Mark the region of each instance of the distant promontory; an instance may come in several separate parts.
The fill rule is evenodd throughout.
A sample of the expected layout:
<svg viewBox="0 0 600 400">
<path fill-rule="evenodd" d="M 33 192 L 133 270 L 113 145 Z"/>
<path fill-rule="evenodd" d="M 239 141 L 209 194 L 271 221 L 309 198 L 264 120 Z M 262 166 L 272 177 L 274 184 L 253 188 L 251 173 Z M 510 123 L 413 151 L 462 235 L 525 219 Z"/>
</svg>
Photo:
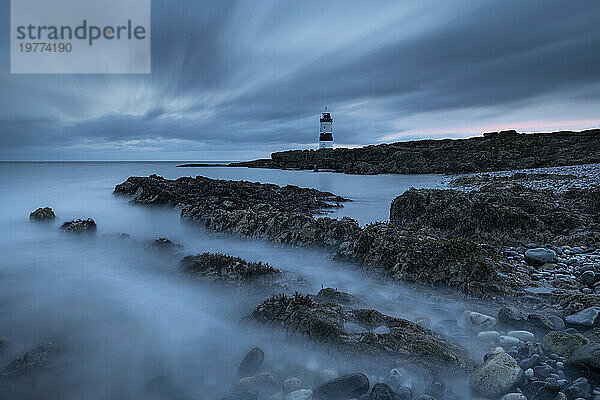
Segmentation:
<svg viewBox="0 0 600 400">
<path fill-rule="evenodd" d="M 271 159 L 261 159 L 227 164 L 227 166 L 256 168 L 328 170 L 353 174 L 412 174 L 435 173 L 450 174 L 494 171 L 600 163 L 600 128 L 578 132 L 568 131 L 523 134 L 513 130 L 486 133 L 482 136 L 464 139 L 424 140 L 375 145 L 358 148 L 345 148 L 310 150 L 297 150 L 271 153 Z M 184 166 L 201 166 L 198 164 L 188 164 Z"/>
</svg>

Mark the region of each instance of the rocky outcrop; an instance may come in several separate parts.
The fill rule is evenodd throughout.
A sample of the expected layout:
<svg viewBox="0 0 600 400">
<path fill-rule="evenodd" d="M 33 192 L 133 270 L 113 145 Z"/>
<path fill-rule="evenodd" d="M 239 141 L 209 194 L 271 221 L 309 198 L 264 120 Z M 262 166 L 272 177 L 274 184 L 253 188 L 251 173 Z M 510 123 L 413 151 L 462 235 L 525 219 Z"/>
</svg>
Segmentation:
<svg viewBox="0 0 600 400">
<path fill-rule="evenodd" d="M 43 207 L 38 208 L 29 214 L 29 218 L 32 220 L 45 222 L 54 220 L 56 216 L 52 208 L 48 207 Z"/>
<path fill-rule="evenodd" d="M 229 165 L 262 168 L 297 169 L 327 169 L 354 174 L 372 174 L 385 173 L 404 174 L 437 173 L 448 174 L 508 170 L 594 163 L 600 163 L 600 130 L 596 129 L 579 132 L 562 132 L 527 134 L 520 134 L 515 131 L 489 132 L 482 137 L 454 140 L 424 140 L 375 145 L 358 148 L 346 148 L 311 150 L 298 150 L 272 153 L 271 158 L 231 164 Z"/>
<path fill-rule="evenodd" d="M 44 367 L 52 356 L 59 350 L 55 342 L 48 342 L 40 345 L 30 350 L 21 357 L 14 360 L 0 368 L 0 384 L 8 384 L 17 379 L 25 377 L 38 370 Z"/>
<path fill-rule="evenodd" d="M 481 295 L 492 295 L 503 292 L 512 285 L 511 280 L 498 273 L 497 268 L 502 264 L 494 250 L 463 239 L 459 240 L 442 238 L 428 234 L 417 234 L 401 230 L 388 223 L 375 224 L 362 228 L 356 221 L 349 218 L 335 219 L 325 217 L 315 218 L 310 214 L 323 212 L 322 206 L 330 207 L 329 201 L 343 201 L 335 195 L 314 190 L 229 181 L 215 181 L 205 178 L 181 178 L 175 181 L 170 181 L 160 177 L 152 176 L 146 178 L 131 178 L 114 189 L 116 193 L 133 194 L 133 203 L 168 204 L 180 206 L 183 220 L 200 224 L 213 231 L 231 233 L 242 237 L 267 239 L 274 242 L 307 247 L 315 246 L 328 248 L 338 259 L 354 262 L 371 268 L 388 278 L 411 283 L 449 286 L 465 292 Z M 255 194 L 244 197 L 237 197 L 241 191 L 249 191 Z M 282 197 L 281 192 L 286 188 L 291 193 Z"/>
<path fill-rule="evenodd" d="M 394 225 L 407 229 L 421 230 L 451 237 L 470 237 L 478 240 L 496 243 L 561 242 L 583 244 L 600 243 L 600 233 L 597 222 L 600 210 L 597 205 L 600 198 L 600 187 L 583 190 L 574 189 L 560 194 L 513 185 L 509 187 L 500 188 L 492 186 L 485 186 L 479 190 L 466 193 L 458 190 L 410 189 L 393 200 L 390 210 L 390 220 Z M 551 260 L 551 256 L 542 259 L 530 257 L 534 263 Z"/>
<path fill-rule="evenodd" d="M 184 257 L 180 262 L 181 266 L 184 271 L 204 280 L 213 281 L 217 281 L 225 283 L 248 284 L 255 282 L 271 282 L 281 276 L 280 270 L 262 262 L 250 262 L 238 257 L 215 253 L 206 253 L 197 255 Z"/>
<path fill-rule="evenodd" d="M 278 295 L 267 299 L 242 321 L 249 325 L 284 330 L 288 335 L 299 338 L 306 338 L 311 342 L 323 347 L 340 357 L 358 357 L 392 365 L 396 363 L 411 364 L 421 367 L 436 375 L 467 373 L 475 366 L 463 348 L 446 340 L 434 332 L 407 320 L 391 317 L 370 309 L 347 310 L 335 303 L 316 304 L 310 297 L 297 294 L 293 296 Z M 360 327 L 351 331 L 346 328 L 349 324 Z M 374 333 L 383 331 L 387 333 Z"/>
<path fill-rule="evenodd" d="M 280 211 L 306 213 L 320 213 L 329 208 L 341 207 L 341 203 L 349 200 L 328 192 L 288 185 L 283 187 L 275 185 L 244 181 L 216 180 L 198 176 L 196 178 L 184 177 L 174 180 L 168 180 L 155 174 L 148 177 L 131 177 L 115 187 L 114 194 L 132 195 L 131 203 L 154 205 L 169 205 L 183 207 L 192 207 L 198 212 L 206 213 L 216 210 L 246 210 L 256 206 L 263 207 L 271 211 Z"/>
<path fill-rule="evenodd" d="M 91 233 L 96 232 L 97 226 L 94 220 L 90 218 L 86 219 L 78 219 L 66 222 L 61 225 L 60 230 L 64 232 L 81 233 L 88 232 L 86 233 Z"/>
</svg>

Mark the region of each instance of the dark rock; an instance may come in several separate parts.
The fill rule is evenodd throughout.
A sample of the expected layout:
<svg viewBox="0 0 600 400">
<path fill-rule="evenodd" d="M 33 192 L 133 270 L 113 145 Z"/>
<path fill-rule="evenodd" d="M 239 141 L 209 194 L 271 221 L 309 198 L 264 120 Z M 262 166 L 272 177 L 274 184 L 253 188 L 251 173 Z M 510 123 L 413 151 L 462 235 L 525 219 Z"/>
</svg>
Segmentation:
<svg viewBox="0 0 600 400">
<path fill-rule="evenodd" d="M 582 377 L 577 379 L 574 381 L 563 390 L 565 394 L 569 400 L 574 400 L 578 398 L 582 398 L 587 399 L 591 397 L 591 387 L 587 379 Z"/>
<path fill-rule="evenodd" d="M 400 362 L 412 364 L 425 368 L 435 375 L 468 373 L 473 367 L 473 363 L 464 349 L 446 340 L 434 332 L 409 321 L 384 315 L 374 310 L 348 310 L 336 304 L 330 303 L 317 304 L 308 296 L 297 294 L 292 297 L 286 296 L 275 296 L 266 300 L 253 311 L 244 321 L 251 324 L 285 330 L 288 334 L 300 338 L 305 338 L 324 347 L 331 353 L 343 358 L 348 355 L 391 365 Z M 362 327 L 364 331 L 353 333 L 348 331 L 345 326 L 348 322 Z M 389 333 L 377 333 L 369 331 L 382 326 L 389 328 Z"/>
<path fill-rule="evenodd" d="M 458 140 L 426 140 L 402 142 L 357 148 L 348 148 L 309 150 L 298 150 L 272 153 L 270 159 L 262 159 L 248 162 L 234 163 L 229 165 L 262 168 L 291 168 L 312 170 L 316 164 L 321 169 L 328 169 L 357 174 L 388 173 L 406 174 L 429 173 L 449 174 L 534 168 L 566 165 L 594 163 L 600 162 L 600 130 L 591 130 L 580 132 L 565 132 L 522 134 L 510 130 L 497 133 L 486 133 L 480 137 Z"/>
<path fill-rule="evenodd" d="M 97 228 L 96 224 L 94 220 L 90 218 L 86 219 L 78 219 L 66 222 L 61 225 L 60 230 L 64 232 L 84 233 L 85 232 L 95 232 Z"/>
<path fill-rule="evenodd" d="M 474 238 L 481 242 L 493 243 L 503 245 L 523 243 L 528 240 L 546 242 L 562 238 L 571 234 L 596 244 L 599 231 L 594 215 L 598 212 L 593 204 L 600 195 L 600 188 L 572 190 L 562 193 L 557 193 L 529 188 L 519 185 L 500 187 L 489 185 L 476 190 L 466 192 L 455 190 L 425 189 L 410 189 L 393 200 L 390 210 L 390 222 L 399 227 L 416 231 L 433 233 L 446 237 L 461 238 L 465 237 Z M 556 261 L 556 252 L 550 249 L 537 248 L 526 250 L 526 261 L 536 266 Z M 582 201 L 591 205 L 582 207 Z"/>
<path fill-rule="evenodd" d="M 264 352 L 260 348 L 256 347 L 251 349 L 242 360 L 238 368 L 237 374 L 240 377 L 254 376 L 259 370 L 264 360 Z"/>
<path fill-rule="evenodd" d="M 579 333 L 572 334 L 560 331 L 552 331 L 543 336 L 543 344 L 547 346 L 552 352 L 562 356 L 567 357 L 575 350 L 585 344 L 589 343 L 589 340 Z"/>
<path fill-rule="evenodd" d="M 368 398 L 370 400 L 405 400 L 405 397 L 400 396 L 395 393 L 389 386 L 384 383 L 378 383 L 374 385 Z"/>
<path fill-rule="evenodd" d="M 432 396 L 426 395 L 420 395 L 414 400 L 436 400 L 436 398 Z"/>
<path fill-rule="evenodd" d="M 565 328 L 565 324 L 562 318 L 561 318 L 557 316 L 550 315 L 548 318 L 553 324 L 553 329 L 557 331 L 563 330 Z"/>
<path fill-rule="evenodd" d="M 262 262 L 250 262 L 238 257 L 227 255 L 209 252 L 197 255 L 184 257 L 181 261 L 180 264 L 184 271 L 204 280 L 221 282 L 225 283 L 246 284 L 253 282 L 258 283 L 267 283 L 273 281 L 281 276 L 280 270 Z"/>
<path fill-rule="evenodd" d="M 600 317 L 599 319 L 600 311 L 600 307 L 595 306 L 593 307 L 589 307 L 574 314 L 570 315 L 565 318 L 565 323 L 573 325 L 587 327 L 596 326 L 600 324 Z"/>
<path fill-rule="evenodd" d="M 341 398 L 348 399 L 361 396 L 363 394 L 368 392 L 369 388 L 369 382 L 367 377 L 363 374 L 358 373 L 356 374 L 349 374 L 329 381 L 316 387 L 313 393 L 313 399 L 318 400 L 337 400 Z"/>
<path fill-rule="evenodd" d="M 336 289 L 328 288 L 324 288 L 319 291 L 317 295 L 313 297 L 313 300 L 318 303 L 333 303 L 348 307 L 360 305 L 362 302 L 360 299 L 348 293 L 343 292 Z"/>
<path fill-rule="evenodd" d="M 11 381 L 28 375 L 44 367 L 52 356 L 58 351 L 57 345 L 53 342 L 49 342 L 40 345 L 27 352 L 21 357 L 13 360 L 4 366 L 0 368 L 0 381 Z"/>
<path fill-rule="evenodd" d="M 527 320 L 530 327 L 534 328 L 534 330 L 545 332 L 550 331 L 554 329 L 554 324 L 548 318 L 541 314 L 533 313 L 528 315 Z"/>
<path fill-rule="evenodd" d="M 514 306 L 505 306 L 500 309 L 498 313 L 498 321 L 502 324 L 509 327 L 522 328 L 526 325 L 526 316 Z"/>
<path fill-rule="evenodd" d="M 388 223 L 376 223 L 363 228 L 353 219 L 314 218 L 312 214 L 322 212 L 334 202 L 338 204 L 344 199 L 329 193 L 289 186 L 283 187 L 246 182 L 218 181 L 202 177 L 168 180 L 154 175 L 146 178 L 132 176 L 115 188 L 115 193 L 133 196 L 132 202 L 143 204 L 168 204 L 181 207 L 182 218 L 187 221 L 201 224 L 208 229 L 220 232 L 228 232 L 242 237 L 263 238 L 275 242 L 307 247 L 311 246 L 326 247 L 334 252 L 337 259 L 353 262 L 370 268 L 377 267 L 382 275 L 395 280 L 426 285 L 440 285 L 449 286 L 464 292 L 486 296 L 505 293 L 510 287 L 517 285 L 516 280 L 498 273 L 497 266 L 501 265 L 509 272 L 511 268 L 497 252 L 467 240 L 456 240 L 440 238 L 427 234 L 417 234 L 404 231 Z"/>
<path fill-rule="evenodd" d="M 471 388 L 476 392 L 487 397 L 496 397 L 501 396 L 507 393 L 520 382 L 523 372 L 516 360 L 505 352 L 499 352 L 474 370 L 470 376 L 469 383 Z"/>
<path fill-rule="evenodd" d="M 47 222 L 48 221 L 52 221 L 56 218 L 54 211 L 49 207 L 42 207 L 44 208 L 39 208 L 29 214 L 29 218 L 32 220 Z"/>
<path fill-rule="evenodd" d="M 534 249 L 530 249 L 525 252 L 525 261 L 529 264 L 535 266 L 540 266 L 544 264 L 556 262 L 557 256 L 555 251 L 550 249 L 540 248 L 536 248 Z"/>
<path fill-rule="evenodd" d="M 173 252 L 179 251 L 183 247 L 180 243 L 175 243 L 169 239 L 164 237 L 159 238 L 154 240 L 148 247 L 153 250 Z"/>
<path fill-rule="evenodd" d="M 425 394 L 436 398 L 442 398 L 444 393 L 445 387 L 443 383 L 441 382 L 433 382 L 425 388 Z"/>
<path fill-rule="evenodd" d="M 551 368 L 547 365 L 541 365 L 533 367 L 536 376 L 542 380 L 549 377 L 551 373 Z"/>
<path fill-rule="evenodd" d="M 283 187 L 277 185 L 243 181 L 217 180 L 199 176 L 195 178 L 185 177 L 174 180 L 168 180 L 156 175 L 152 175 L 148 177 L 130 177 L 123 183 L 116 186 L 113 193 L 133 196 L 131 202 L 139 204 L 169 204 L 175 206 L 191 206 L 206 211 L 218 209 L 231 211 L 249 209 L 255 206 L 267 206 L 270 211 L 279 211 L 309 213 L 319 213 L 325 209 L 340 207 L 340 202 L 349 201 L 347 199 L 314 189 L 302 188 L 290 185 Z"/>
<path fill-rule="evenodd" d="M 565 362 L 565 366 L 572 375 L 586 374 L 585 375 L 593 377 L 598 380 L 600 379 L 600 344 L 596 342 L 592 343 L 589 343 L 579 347 L 572 352 Z"/>
<path fill-rule="evenodd" d="M 597 280 L 598 280 L 598 276 L 596 272 L 591 270 L 587 270 L 580 275 L 579 280 L 585 284 L 590 287 L 593 287 Z"/>
</svg>

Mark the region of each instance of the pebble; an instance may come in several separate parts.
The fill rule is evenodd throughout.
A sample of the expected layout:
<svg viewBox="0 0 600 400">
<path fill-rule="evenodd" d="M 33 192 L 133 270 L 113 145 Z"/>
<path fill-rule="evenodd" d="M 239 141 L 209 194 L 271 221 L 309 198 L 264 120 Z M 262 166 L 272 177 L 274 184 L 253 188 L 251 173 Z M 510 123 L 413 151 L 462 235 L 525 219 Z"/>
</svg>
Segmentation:
<svg viewBox="0 0 600 400">
<path fill-rule="evenodd" d="M 546 378 L 550 377 L 551 369 L 549 366 L 545 365 L 541 365 L 534 367 L 534 375 L 542 379 L 546 379 Z"/>
<path fill-rule="evenodd" d="M 496 331 L 482 331 L 477 334 L 477 339 L 481 341 L 488 342 L 495 342 L 499 339 L 500 335 L 500 333 Z"/>
<path fill-rule="evenodd" d="M 534 376 L 534 372 L 532 368 L 528 368 L 528 369 L 524 371 L 524 376 L 528 378 L 532 378 Z"/>
<path fill-rule="evenodd" d="M 499 344 L 503 347 L 510 347 L 519 345 L 521 342 L 518 338 L 511 336 L 501 335 L 499 338 Z"/>
<path fill-rule="evenodd" d="M 536 336 L 532 333 L 528 331 L 522 330 L 518 330 L 516 331 L 510 331 L 505 335 L 510 336 L 516 338 L 521 341 L 525 342 L 534 340 Z"/>
<path fill-rule="evenodd" d="M 480 313 L 468 310 L 463 313 L 463 319 L 469 328 L 470 327 L 475 328 L 481 330 L 489 330 L 496 325 L 496 318 Z"/>
</svg>

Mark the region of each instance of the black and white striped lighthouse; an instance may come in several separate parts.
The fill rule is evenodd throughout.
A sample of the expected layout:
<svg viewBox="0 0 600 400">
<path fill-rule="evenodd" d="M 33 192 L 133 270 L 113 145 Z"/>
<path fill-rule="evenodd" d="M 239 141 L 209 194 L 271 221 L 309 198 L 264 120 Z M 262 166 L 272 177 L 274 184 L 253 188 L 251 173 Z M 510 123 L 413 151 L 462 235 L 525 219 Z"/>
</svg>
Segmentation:
<svg viewBox="0 0 600 400">
<path fill-rule="evenodd" d="M 326 107 L 324 107 L 324 110 L 321 115 L 320 120 L 320 126 L 319 133 L 320 131 L 319 140 L 319 149 L 333 149 L 333 139 L 332 126 L 333 120 L 330 113 Z"/>
</svg>

